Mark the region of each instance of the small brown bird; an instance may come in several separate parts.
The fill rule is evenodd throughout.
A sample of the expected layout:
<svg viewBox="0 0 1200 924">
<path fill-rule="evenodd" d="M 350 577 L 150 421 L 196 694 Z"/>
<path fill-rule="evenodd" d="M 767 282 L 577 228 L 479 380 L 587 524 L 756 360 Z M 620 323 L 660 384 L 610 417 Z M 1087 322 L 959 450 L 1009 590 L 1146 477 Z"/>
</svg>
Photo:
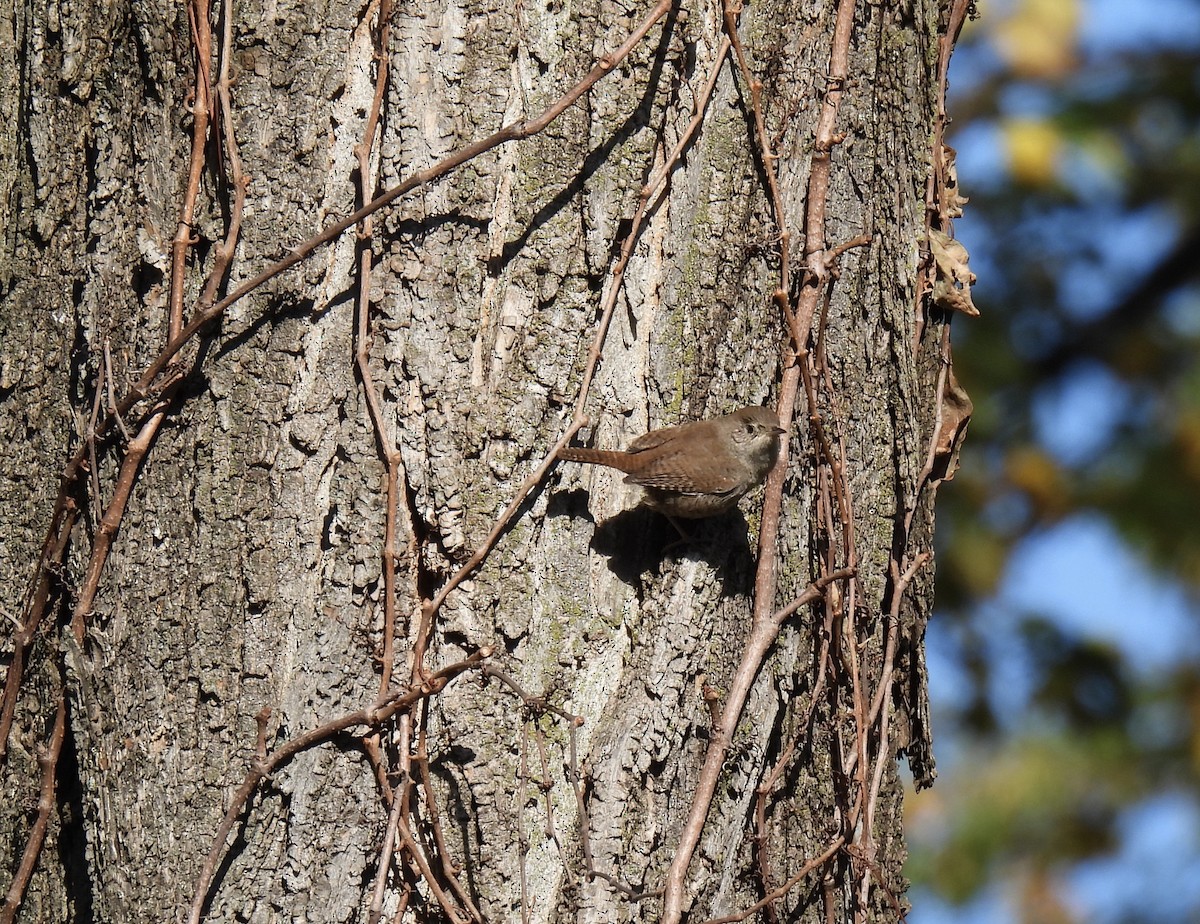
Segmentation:
<svg viewBox="0 0 1200 924">
<path fill-rule="evenodd" d="M 645 488 L 647 505 L 671 517 L 698 518 L 719 514 L 731 509 L 744 494 L 763 482 L 779 457 L 781 433 L 776 415 L 769 408 L 750 406 L 721 417 L 652 431 L 634 440 L 625 452 L 566 447 L 558 452 L 559 459 L 610 466 L 626 473 L 625 481 Z"/>
</svg>

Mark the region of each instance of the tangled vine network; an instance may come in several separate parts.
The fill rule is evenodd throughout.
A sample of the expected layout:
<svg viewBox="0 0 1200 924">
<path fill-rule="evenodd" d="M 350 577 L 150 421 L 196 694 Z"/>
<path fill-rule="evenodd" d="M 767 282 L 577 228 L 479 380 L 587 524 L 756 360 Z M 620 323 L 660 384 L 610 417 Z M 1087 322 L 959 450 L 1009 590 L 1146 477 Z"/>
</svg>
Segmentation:
<svg viewBox="0 0 1200 924">
<path fill-rule="evenodd" d="M 551 777 L 544 718 L 566 730 L 567 773 L 579 818 L 577 836 L 588 876 L 606 882 L 631 902 L 660 898 L 662 924 L 678 924 L 685 909 L 685 884 L 750 688 L 787 618 L 808 606 L 824 614 L 813 709 L 836 657 L 848 664 L 855 735 L 841 761 L 852 783 L 837 835 L 783 879 L 771 868 L 767 817 L 770 798 L 801 741 L 788 740 L 755 792 L 754 824 L 762 900 L 736 914 L 709 922 L 744 920 L 760 912 L 778 921 L 775 903 L 842 854 L 853 857 L 862 908 L 874 881 L 875 809 L 890 752 L 888 719 L 903 597 L 930 554 L 898 541 L 892 554 L 882 673 L 871 675 L 857 660 L 855 620 L 860 597 L 853 494 L 847 472 L 845 436 L 820 411 L 834 385 L 824 354 L 824 318 L 843 253 L 870 244 L 869 234 L 834 243 L 826 239 L 826 215 L 840 104 L 850 73 L 849 55 L 857 0 L 839 0 L 804 198 L 803 258 L 796 262 L 763 104 L 763 88 L 739 33 L 741 0 L 723 0 L 723 29 L 711 67 L 694 91 L 694 112 L 674 146 L 649 170 L 632 217 L 622 228 L 569 423 L 519 488 L 478 549 L 422 604 L 406 677 L 396 679 L 398 577 L 416 550 L 398 548 L 398 537 L 415 535 L 401 499 L 405 467 L 371 368 L 375 214 L 490 150 L 534 136 L 551 124 L 622 63 L 674 8 L 677 0 L 659 0 L 624 39 L 538 116 L 508 125 L 380 192 L 372 155 L 379 147 L 381 113 L 387 94 L 392 0 L 373 0 L 374 96 L 356 152 L 358 209 L 300 244 L 255 276 L 230 288 L 229 269 L 236 254 L 250 182 L 244 171 L 234 127 L 233 18 L 226 2 L 216 23 L 208 0 L 187 0 L 194 68 L 191 92 L 191 153 L 172 246 L 165 344 L 124 394 L 118 394 L 109 360 L 100 367 L 87 437 L 68 460 L 16 630 L 0 708 L 0 763 L 6 759 L 33 645 L 68 599 L 71 613 L 62 648 L 82 646 L 110 550 L 164 419 L 186 397 L 180 388 L 204 357 L 200 344 L 230 307 L 351 230 L 356 234 L 354 364 L 384 469 L 385 530 L 379 556 L 384 608 L 378 691 L 374 700 L 268 749 L 271 709 L 260 710 L 254 756 L 240 784 L 232 791 L 195 884 L 187 920 L 199 924 L 212 900 L 233 828 L 268 774 L 299 754 L 353 731 L 360 736 L 387 813 L 367 919 L 382 919 L 390 874 L 402 885 L 393 919 L 400 921 L 420 890 L 452 922 L 483 922 L 447 843 L 428 765 L 427 719 L 430 702 L 458 676 L 473 671 L 511 693 L 527 718 L 520 746 L 521 788 L 542 796 L 549 835 L 559 840 L 546 781 Z M 433 671 L 426 660 L 442 604 L 486 559 L 553 466 L 557 451 L 589 423 L 585 408 L 628 264 L 655 205 L 699 132 L 719 76 L 728 65 L 744 91 L 749 135 L 773 218 L 779 277 L 770 296 L 784 328 L 778 414 L 785 429 L 802 412 L 817 446 L 814 516 L 825 537 L 819 573 L 803 593 L 777 608 L 777 547 L 788 446 L 766 485 L 754 589 L 753 618 L 723 703 L 713 703 L 711 737 L 672 860 L 660 885 L 648 890 L 633 887 L 595 864 L 589 843 L 584 779 L 575 734 L 583 720 L 529 691 L 489 660 L 495 652 L 485 646 L 458 662 Z M 15 921 L 45 841 L 68 720 L 68 692 L 61 688 L 53 721 L 41 751 L 37 809 L 0 913 L 0 924 Z M 937 424 L 915 494 L 906 501 L 904 532 L 911 528 L 920 493 L 934 486 L 965 420 L 949 370 L 949 341 L 944 339 L 945 362 L 937 390 Z M 228 202 L 224 234 L 189 307 L 189 255 L 198 242 L 192 230 L 206 172 L 220 177 L 215 192 Z M 952 169 L 941 140 L 946 119 L 941 103 L 926 201 L 930 237 L 945 231 L 953 210 Z M 78 585 L 66 587 L 65 566 L 82 512 L 81 490 L 100 513 Z M 946 66 L 969 3 L 955 0 L 939 47 L 939 99 L 944 101 Z M 110 493 L 101 496 L 99 447 L 119 432 L 126 440 Z M 521 896 L 526 918 L 531 900 L 522 857 Z"/>
</svg>

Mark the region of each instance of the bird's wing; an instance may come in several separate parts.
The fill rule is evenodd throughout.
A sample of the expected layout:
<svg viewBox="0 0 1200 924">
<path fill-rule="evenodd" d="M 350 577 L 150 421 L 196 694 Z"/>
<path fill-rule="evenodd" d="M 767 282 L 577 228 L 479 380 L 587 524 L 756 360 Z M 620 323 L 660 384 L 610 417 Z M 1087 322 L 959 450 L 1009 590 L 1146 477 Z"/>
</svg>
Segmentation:
<svg viewBox="0 0 1200 924">
<path fill-rule="evenodd" d="M 669 442 L 677 436 L 682 427 L 669 427 L 650 431 L 637 438 L 628 446 L 626 452 L 637 453 L 650 450 Z"/>
<path fill-rule="evenodd" d="M 698 472 L 694 463 L 682 454 L 675 454 L 658 459 L 653 471 L 631 472 L 624 481 L 645 487 L 687 494 L 728 494 L 738 489 L 740 482 L 734 477 L 713 472 Z"/>
</svg>

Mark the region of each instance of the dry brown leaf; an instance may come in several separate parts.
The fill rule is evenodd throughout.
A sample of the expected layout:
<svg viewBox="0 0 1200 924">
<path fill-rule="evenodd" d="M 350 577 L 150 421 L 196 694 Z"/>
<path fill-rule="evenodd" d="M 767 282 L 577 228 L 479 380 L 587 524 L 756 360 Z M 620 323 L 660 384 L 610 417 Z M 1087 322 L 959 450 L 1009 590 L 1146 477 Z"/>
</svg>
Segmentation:
<svg viewBox="0 0 1200 924">
<path fill-rule="evenodd" d="M 927 235 L 935 263 L 936 279 L 932 288 L 932 296 L 935 304 L 945 309 L 959 311 L 971 317 L 977 317 L 980 313 L 971 300 L 970 287 L 977 279 L 968 267 L 969 255 L 965 247 L 942 231 L 930 228 Z"/>
<path fill-rule="evenodd" d="M 940 410 L 940 426 L 934 452 L 933 478 L 938 481 L 951 481 L 958 468 L 959 453 L 973 409 L 973 403 L 966 391 L 956 379 L 951 368 L 948 372 Z"/>
<path fill-rule="evenodd" d="M 940 193 L 940 213 L 944 220 L 954 219 L 963 216 L 963 206 L 969 202 L 968 198 L 961 195 L 959 189 L 956 163 L 957 151 L 949 145 L 943 145 L 943 154 L 942 187 Z"/>
</svg>

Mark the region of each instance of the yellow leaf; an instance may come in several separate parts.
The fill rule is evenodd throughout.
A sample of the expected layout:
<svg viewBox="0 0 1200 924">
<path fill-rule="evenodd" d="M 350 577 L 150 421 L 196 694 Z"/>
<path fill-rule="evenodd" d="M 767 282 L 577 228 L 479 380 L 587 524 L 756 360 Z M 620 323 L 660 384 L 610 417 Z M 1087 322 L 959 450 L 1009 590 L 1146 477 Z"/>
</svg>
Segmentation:
<svg viewBox="0 0 1200 924">
<path fill-rule="evenodd" d="M 1062 136 L 1054 125 L 1043 120 L 1029 119 L 1013 119 L 1002 123 L 1001 127 L 1008 156 L 1010 174 L 1016 182 L 1028 185 L 1046 185 L 1054 181 L 1057 171 L 1058 156 L 1063 144 Z"/>
<path fill-rule="evenodd" d="M 1075 51 L 1078 23 L 1080 17 L 1079 0 L 1020 0 L 1014 12 L 996 26 L 993 35 L 993 42 L 997 50 L 1017 76 L 1039 79 L 1051 79 L 1063 76 L 1075 67 Z"/>
</svg>

